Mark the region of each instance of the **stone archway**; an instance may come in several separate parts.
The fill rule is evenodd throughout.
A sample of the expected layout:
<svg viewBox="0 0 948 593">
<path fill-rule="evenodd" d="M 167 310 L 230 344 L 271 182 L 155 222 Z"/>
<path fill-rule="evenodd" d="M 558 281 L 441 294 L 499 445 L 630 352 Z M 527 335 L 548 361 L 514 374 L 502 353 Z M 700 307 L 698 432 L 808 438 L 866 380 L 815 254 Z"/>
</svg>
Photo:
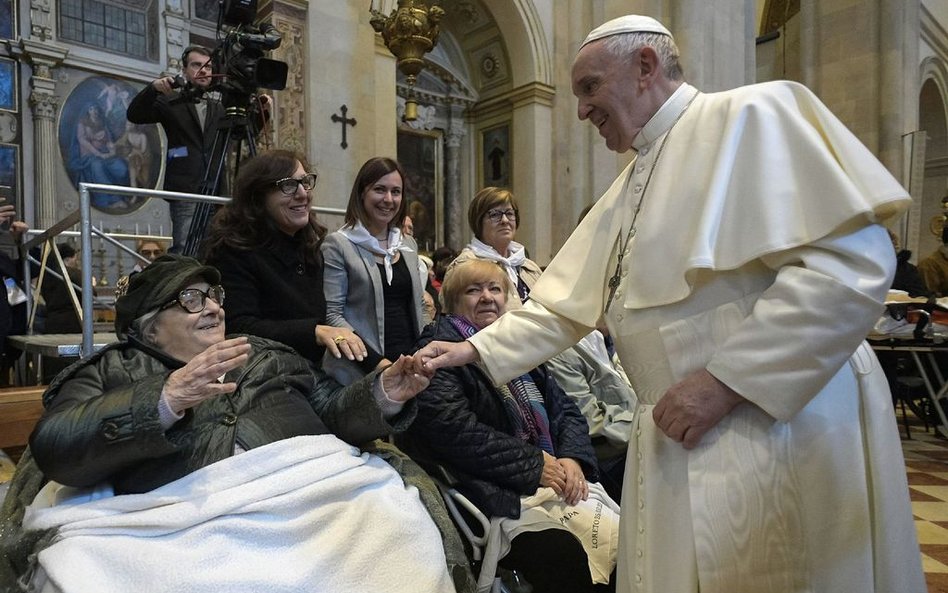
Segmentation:
<svg viewBox="0 0 948 593">
<path fill-rule="evenodd" d="M 948 194 L 948 103 L 946 103 L 948 78 L 943 63 L 928 62 L 929 75 L 922 84 L 919 96 L 919 129 L 926 132 L 924 177 L 920 213 L 920 228 L 917 257 L 921 259 L 936 249 L 941 243 L 941 237 L 930 231 L 932 219 L 942 214 L 941 200 Z"/>
<path fill-rule="evenodd" d="M 540 263 L 547 263 L 551 254 L 552 134 L 553 130 L 552 112 L 553 80 L 552 56 L 542 16 L 531 0 L 445 0 L 440 4 L 445 10 L 438 47 L 425 59 L 428 65 L 418 84 L 424 103 L 435 107 L 425 124 L 401 124 L 399 133 L 417 133 L 419 125 L 425 126 L 428 132 L 439 134 L 444 162 L 444 241 L 454 247 L 462 247 L 469 240 L 466 212 L 472 196 L 485 184 L 483 139 L 485 134 L 506 126 L 508 131 L 510 175 L 505 178 L 521 204 L 521 225 L 518 236 Z M 403 96 L 406 89 L 400 86 L 398 94 Z"/>
</svg>

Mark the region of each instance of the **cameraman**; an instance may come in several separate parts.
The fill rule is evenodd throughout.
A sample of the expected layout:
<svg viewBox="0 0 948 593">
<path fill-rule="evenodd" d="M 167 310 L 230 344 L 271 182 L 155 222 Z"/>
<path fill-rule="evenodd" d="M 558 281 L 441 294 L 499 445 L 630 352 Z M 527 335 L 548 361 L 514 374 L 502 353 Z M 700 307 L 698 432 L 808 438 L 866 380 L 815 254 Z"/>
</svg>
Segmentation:
<svg viewBox="0 0 948 593">
<path fill-rule="evenodd" d="M 168 76 L 156 79 L 135 96 L 127 108 L 127 120 L 136 124 L 161 123 L 167 137 L 166 171 L 163 189 L 170 191 L 204 193 L 201 183 L 214 160 L 212 152 L 219 121 L 225 113 L 220 101 L 204 96 L 212 83 L 211 51 L 204 47 L 193 45 L 186 48 L 182 56 L 184 68 L 184 88 L 176 89 L 175 77 Z M 173 241 L 172 252 L 180 252 L 185 244 L 196 204 L 192 202 L 169 201 Z M 216 195 L 225 188 L 216 186 L 208 191 Z"/>
</svg>

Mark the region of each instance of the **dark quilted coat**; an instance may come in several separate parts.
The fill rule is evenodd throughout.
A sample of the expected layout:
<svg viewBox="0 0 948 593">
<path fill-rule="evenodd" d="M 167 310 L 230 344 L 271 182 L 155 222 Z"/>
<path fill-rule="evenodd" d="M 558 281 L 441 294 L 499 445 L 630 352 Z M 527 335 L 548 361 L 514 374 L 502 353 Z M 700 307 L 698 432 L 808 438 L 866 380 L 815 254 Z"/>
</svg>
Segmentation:
<svg viewBox="0 0 948 593">
<path fill-rule="evenodd" d="M 473 501 L 482 511 L 491 516 L 519 517 L 520 509 L 519 497 L 532 494 L 539 488 L 543 465 L 542 450 L 512 435 L 512 425 L 500 394 L 476 364 L 439 370 L 432 379 L 429 387 L 416 397 L 418 416 L 401 438 L 405 448 L 418 457 L 421 464 L 440 464 L 456 481 L 456 487 Z M 541 365 L 530 373 L 544 398 L 549 416 L 556 457 L 572 458 L 579 462 L 588 480 L 597 480 L 596 459 L 588 433 L 588 425 L 579 410 Z M 423 331 L 419 347 L 433 340 L 457 342 L 464 339 L 447 319 L 443 316 Z"/>
<path fill-rule="evenodd" d="M 183 419 L 164 432 L 159 424 L 157 402 L 166 377 L 182 364 L 140 344 L 126 342 L 113 345 L 61 373 L 44 395 L 45 413 L 31 437 L 32 456 L 48 478 L 70 486 L 83 487 L 110 480 L 117 493 L 147 492 L 233 454 L 235 442 L 247 450 L 294 436 L 332 433 L 355 445 L 403 428 L 414 417 L 414 406 L 408 406 L 388 425 L 375 403 L 372 388 L 374 374 L 344 389 L 320 370 L 312 371 L 307 361 L 283 344 L 251 336 L 252 353 L 246 365 L 227 374 L 226 380 L 237 382 L 235 393 L 207 400 L 187 411 Z"/>
</svg>

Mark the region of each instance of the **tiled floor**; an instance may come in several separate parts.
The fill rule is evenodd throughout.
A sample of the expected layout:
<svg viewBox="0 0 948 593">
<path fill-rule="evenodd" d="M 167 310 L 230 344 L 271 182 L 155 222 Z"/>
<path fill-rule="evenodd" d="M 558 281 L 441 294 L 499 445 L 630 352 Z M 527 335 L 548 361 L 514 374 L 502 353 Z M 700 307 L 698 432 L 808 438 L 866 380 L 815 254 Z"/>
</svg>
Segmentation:
<svg viewBox="0 0 948 593">
<path fill-rule="evenodd" d="M 948 593 L 948 440 L 937 436 L 930 430 L 926 432 L 919 421 L 911 416 L 911 440 L 905 439 L 905 430 L 900 421 L 903 438 L 902 443 L 912 504 L 922 555 L 922 563 L 930 593 Z"/>
</svg>

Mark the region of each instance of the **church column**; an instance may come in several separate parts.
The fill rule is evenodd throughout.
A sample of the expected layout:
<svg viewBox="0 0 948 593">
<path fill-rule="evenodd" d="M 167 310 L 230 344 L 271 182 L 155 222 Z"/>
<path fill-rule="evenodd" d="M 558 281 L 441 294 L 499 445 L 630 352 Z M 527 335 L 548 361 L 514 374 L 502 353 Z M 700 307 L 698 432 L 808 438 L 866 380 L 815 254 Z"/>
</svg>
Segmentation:
<svg viewBox="0 0 948 593">
<path fill-rule="evenodd" d="M 51 44 L 30 39 L 21 39 L 20 46 L 23 56 L 31 65 L 33 72 L 30 82 L 32 90 L 28 100 L 33 117 L 35 174 L 34 181 L 35 226 L 39 228 L 47 228 L 57 221 L 55 172 L 60 162 L 56 136 L 56 115 L 61 100 L 56 94 L 56 81 L 53 77 L 53 69 L 62 63 L 69 50 Z"/>
<path fill-rule="evenodd" d="M 444 200 L 445 211 L 444 215 L 445 229 L 444 244 L 458 250 L 463 247 L 464 225 L 464 211 L 460 190 L 461 184 L 459 164 L 460 160 L 460 147 L 466 133 L 463 123 L 458 121 L 452 121 L 444 135 L 445 157 Z"/>
<path fill-rule="evenodd" d="M 817 0 L 801 0 L 800 11 L 800 32 L 799 53 L 801 82 L 816 94 L 820 95 L 820 83 L 819 66 L 821 42 L 819 11 Z M 789 40 L 785 39 L 782 43 L 787 44 Z"/>
<path fill-rule="evenodd" d="M 552 158 L 553 152 L 553 113 L 552 108 L 554 89 L 541 83 L 530 83 L 513 91 L 508 98 L 513 106 L 511 137 L 511 152 L 512 188 L 520 206 L 520 224 L 518 230 L 518 241 L 525 245 L 529 251 L 532 259 L 541 265 L 546 265 L 553 256 L 552 224 L 553 206 L 552 200 L 554 171 Z"/>
<path fill-rule="evenodd" d="M 754 3 L 748 0 L 720 0 L 711 3 L 704 0 L 674 0 L 671 22 L 667 22 L 681 51 L 686 79 L 700 89 L 707 92 L 731 89 L 754 81 L 756 54 L 753 36 L 747 36 L 748 27 L 754 20 Z"/>
<path fill-rule="evenodd" d="M 880 0 L 879 35 L 879 83 L 877 87 L 879 95 L 879 111 L 878 115 L 879 137 L 878 156 L 891 172 L 907 183 L 903 169 L 903 134 L 914 130 L 918 115 L 917 111 L 919 91 L 917 66 L 919 57 L 919 44 L 920 32 L 918 4 L 896 0 Z"/>
</svg>

